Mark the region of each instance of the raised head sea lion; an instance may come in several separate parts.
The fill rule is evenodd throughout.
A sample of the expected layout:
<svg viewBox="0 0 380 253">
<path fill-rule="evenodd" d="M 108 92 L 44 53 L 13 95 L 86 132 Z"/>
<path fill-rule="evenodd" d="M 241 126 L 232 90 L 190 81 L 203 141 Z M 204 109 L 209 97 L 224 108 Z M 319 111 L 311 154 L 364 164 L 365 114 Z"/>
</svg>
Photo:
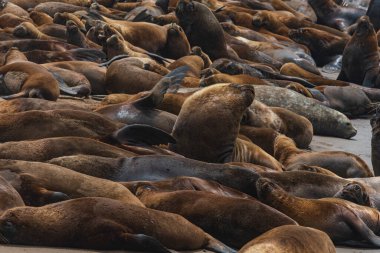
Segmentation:
<svg viewBox="0 0 380 253">
<path fill-rule="evenodd" d="M 364 16 L 359 19 L 355 32 L 344 49 L 342 61 L 342 69 L 337 79 L 339 80 L 351 82 L 373 88 L 373 87 L 380 88 L 379 62 L 378 41 L 373 26 L 370 22 L 368 16 Z"/>
<path fill-rule="evenodd" d="M 275 227 L 283 225 L 291 225 L 298 224 L 291 219 L 276 210 L 269 207 L 254 199 L 245 199 L 220 196 L 206 192 L 185 190 L 170 192 L 160 192 L 149 186 L 142 186 L 136 190 L 136 195 L 146 207 L 154 209 L 178 214 L 184 217 L 194 224 L 198 226 L 219 240 L 235 248 L 239 248 L 253 238 Z"/>
<path fill-rule="evenodd" d="M 256 184 L 258 194 L 260 201 L 282 212 L 295 220 L 301 225 L 319 229 L 327 233 L 334 243 L 343 244 L 348 241 L 360 241 L 364 240 L 374 246 L 380 247 L 380 239 L 377 235 L 380 231 L 379 216 L 380 214 L 378 210 L 371 208 L 357 205 L 351 202 L 340 199 L 330 198 L 315 200 L 301 198 L 295 197 L 289 194 L 276 184 L 265 178 L 259 178 Z"/>
<path fill-rule="evenodd" d="M 327 169 L 344 178 L 361 177 L 371 177 L 374 175 L 365 162 L 359 157 L 351 153 L 340 151 L 332 151 L 310 152 L 301 150 L 296 147 L 294 141 L 283 135 L 278 135 L 275 140 L 274 147 L 274 157 L 280 161 L 285 167 L 285 169 L 289 168 L 291 170 L 292 166 L 303 164 L 308 165 L 321 167 Z"/>
<path fill-rule="evenodd" d="M 235 252 L 203 231 L 179 215 L 159 211 L 136 206 L 105 198 L 82 198 L 40 207 L 27 207 L 14 209 L 3 214 L 0 219 L 0 230 L 3 243 L 46 246 L 82 248 L 103 250 L 107 249 L 138 250 L 166 253 L 170 252 L 167 248 L 178 250 L 193 250 L 205 248 L 215 252 L 231 253 Z M 146 224 L 146 220 L 153 221 Z"/>
<path fill-rule="evenodd" d="M 336 251 L 333 243 L 327 234 L 319 230 L 307 227 L 292 225 L 284 225 L 272 229 L 252 240 L 239 250 L 239 253 L 264 252 L 280 253 L 284 252 L 301 253 L 305 252 L 314 253 L 324 252 L 329 253 L 335 253 Z"/>
<path fill-rule="evenodd" d="M 184 30 L 187 36 L 191 46 L 198 46 L 209 55 L 212 60 L 225 57 L 229 58 L 231 54 L 228 50 L 222 27 L 220 25 L 218 21 L 208 7 L 200 3 L 190 0 L 182 0 L 178 2 L 176 10 L 176 15 L 179 20 L 179 24 Z"/>
<path fill-rule="evenodd" d="M 260 148 L 252 143 L 237 138 L 241 120 L 245 111 L 253 101 L 254 97 L 254 91 L 253 87 L 249 85 L 229 84 L 219 84 L 207 87 L 195 93 L 186 99 L 179 114 L 172 133 L 177 142 L 170 146 L 171 150 L 190 158 L 208 162 L 222 163 L 235 161 L 238 162 L 248 162 L 269 167 L 277 170 L 281 170 L 281 165 L 272 157 Z M 210 131 L 194 131 L 192 130 L 200 127 L 203 129 L 207 129 Z M 223 119 L 224 125 L 217 125 L 216 122 Z M 200 111 L 198 107 L 199 103 L 203 105 Z"/>
</svg>

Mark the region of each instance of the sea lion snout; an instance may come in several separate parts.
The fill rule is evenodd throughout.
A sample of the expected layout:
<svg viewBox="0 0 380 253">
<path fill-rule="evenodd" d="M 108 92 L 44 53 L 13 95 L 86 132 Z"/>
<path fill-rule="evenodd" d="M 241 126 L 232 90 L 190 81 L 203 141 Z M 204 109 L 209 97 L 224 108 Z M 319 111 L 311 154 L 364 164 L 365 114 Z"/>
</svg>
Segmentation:
<svg viewBox="0 0 380 253">
<path fill-rule="evenodd" d="M 265 197 L 266 194 L 270 192 L 277 187 L 276 186 L 270 179 L 260 177 L 256 182 L 256 184 L 257 194 L 260 199 Z"/>
</svg>

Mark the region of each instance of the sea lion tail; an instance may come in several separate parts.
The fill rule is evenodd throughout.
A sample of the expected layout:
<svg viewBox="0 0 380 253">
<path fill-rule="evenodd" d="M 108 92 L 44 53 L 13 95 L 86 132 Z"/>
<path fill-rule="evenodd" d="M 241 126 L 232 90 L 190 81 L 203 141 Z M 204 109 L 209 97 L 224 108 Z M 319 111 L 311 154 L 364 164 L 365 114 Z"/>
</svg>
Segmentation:
<svg viewBox="0 0 380 253">
<path fill-rule="evenodd" d="M 236 253 L 237 251 L 227 246 L 221 242 L 210 236 L 209 237 L 209 241 L 205 248 L 206 249 L 214 252 L 221 253 Z"/>
<path fill-rule="evenodd" d="M 134 124 L 132 125 L 128 125 L 116 131 L 111 135 L 111 139 L 115 140 L 121 144 L 146 145 L 153 146 L 151 145 L 156 145 L 172 143 L 176 143 L 176 140 L 169 134 L 162 130 L 148 125 L 140 124 Z"/>
</svg>

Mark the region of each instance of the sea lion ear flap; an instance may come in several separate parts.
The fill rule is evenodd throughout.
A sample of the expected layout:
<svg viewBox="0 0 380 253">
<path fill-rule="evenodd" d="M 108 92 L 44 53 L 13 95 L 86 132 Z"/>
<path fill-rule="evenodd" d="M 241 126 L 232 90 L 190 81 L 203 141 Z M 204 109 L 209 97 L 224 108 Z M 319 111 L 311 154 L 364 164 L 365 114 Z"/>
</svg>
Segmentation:
<svg viewBox="0 0 380 253">
<path fill-rule="evenodd" d="M 122 144 L 127 144 L 139 146 L 140 145 L 144 146 L 149 145 L 149 146 L 154 145 L 173 143 L 176 143 L 176 140 L 169 134 L 164 131 L 154 127 L 148 125 L 140 124 L 134 124 L 132 125 L 128 125 L 116 131 L 112 134 L 112 138 L 118 142 Z"/>
<path fill-rule="evenodd" d="M 183 66 L 178 68 L 177 68 L 172 71 L 168 74 L 163 77 L 152 89 L 148 95 L 133 102 L 134 105 L 143 107 L 154 108 L 161 104 L 163 100 L 164 96 L 164 95 L 167 91 L 169 87 L 172 87 L 180 84 L 186 75 L 186 74 L 190 68 L 187 66 Z"/>
</svg>

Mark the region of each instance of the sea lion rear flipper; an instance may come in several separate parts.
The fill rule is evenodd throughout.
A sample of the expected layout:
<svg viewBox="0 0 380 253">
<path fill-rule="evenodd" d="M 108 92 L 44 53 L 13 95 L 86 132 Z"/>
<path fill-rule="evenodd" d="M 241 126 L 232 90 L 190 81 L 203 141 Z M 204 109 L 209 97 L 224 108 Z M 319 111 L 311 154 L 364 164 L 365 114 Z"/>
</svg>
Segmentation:
<svg viewBox="0 0 380 253">
<path fill-rule="evenodd" d="M 155 145 L 172 143 L 176 143 L 176 140 L 169 134 L 157 128 L 148 125 L 138 124 L 129 125 L 122 128 L 118 130 L 113 133 L 111 138 L 117 141 L 122 144 L 127 143 L 125 144 L 144 145 Z"/>
<path fill-rule="evenodd" d="M 185 76 L 187 71 L 189 70 L 189 66 L 184 66 L 177 68 L 172 71 L 168 74 L 163 77 L 152 89 L 148 95 L 133 102 L 134 105 L 143 107 L 154 108 L 159 105 L 160 105 L 163 99 L 164 95 L 170 86 L 172 86 L 180 84 Z"/>
<path fill-rule="evenodd" d="M 152 53 L 147 52 L 146 54 L 154 60 L 161 64 L 164 64 L 164 62 L 170 63 L 170 61 L 163 57 L 159 55 Z"/>
<path fill-rule="evenodd" d="M 343 217 L 344 221 L 355 231 L 353 232 L 359 233 L 362 237 L 364 239 L 376 246 L 380 247 L 380 237 L 375 234 L 364 222 L 356 213 L 350 210 L 347 210 L 342 217 Z"/>
<path fill-rule="evenodd" d="M 165 247 L 162 243 L 155 238 L 154 237 L 143 234 L 135 234 L 125 233 L 121 236 L 126 245 L 127 250 L 128 249 L 132 248 L 138 250 L 157 252 L 164 253 L 169 253 L 174 252 L 176 251 L 171 251 Z"/>
<path fill-rule="evenodd" d="M 6 100 L 9 100 L 19 98 L 25 98 L 29 96 L 29 93 L 26 91 L 21 91 L 21 92 L 14 94 L 6 96 L 2 96 L 0 97 Z"/>
<path fill-rule="evenodd" d="M 209 242 L 205 249 L 215 252 L 220 253 L 236 253 L 236 250 L 230 248 L 221 242 L 210 236 L 209 238 Z"/>
</svg>

